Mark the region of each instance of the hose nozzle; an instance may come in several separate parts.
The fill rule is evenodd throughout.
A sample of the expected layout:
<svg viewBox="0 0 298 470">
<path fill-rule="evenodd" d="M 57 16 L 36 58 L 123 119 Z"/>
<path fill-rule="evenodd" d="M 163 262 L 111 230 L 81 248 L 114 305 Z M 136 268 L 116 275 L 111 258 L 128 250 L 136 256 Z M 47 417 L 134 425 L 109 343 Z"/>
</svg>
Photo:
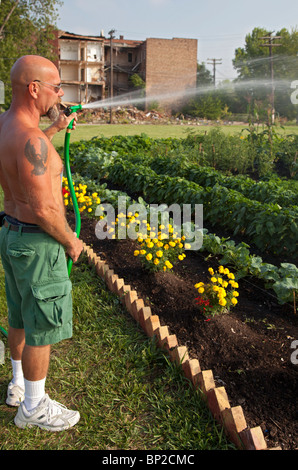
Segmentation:
<svg viewBox="0 0 298 470">
<path fill-rule="evenodd" d="M 82 106 L 80 103 L 79 105 L 75 105 L 67 107 L 65 107 L 67 108 L 63 111 L 66 116 L 70 116 L 73 112 L 78 112 L 76 111 L 82 110 Z M 73 129 L 73 120 L 72 120 L 69 125 L 67 129 Z"/>
</svg>

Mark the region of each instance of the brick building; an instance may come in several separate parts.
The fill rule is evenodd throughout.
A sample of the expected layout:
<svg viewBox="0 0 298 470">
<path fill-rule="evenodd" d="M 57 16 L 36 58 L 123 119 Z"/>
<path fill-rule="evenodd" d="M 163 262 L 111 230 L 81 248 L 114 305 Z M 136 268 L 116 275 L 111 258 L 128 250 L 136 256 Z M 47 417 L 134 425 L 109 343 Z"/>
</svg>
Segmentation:
<svg viewBox="0 0 298 470">
<path fill-rule="evenodd" d="M 184 93 L 187 89 L 196 87 L 197 63 L 197 40 L 179 38 L 167 39 L 149 38 L 144 41 L 128 40 L 121 36 L 111 40 L 103 36 L 85 36 L 59 31 L 57 33 L 56 46 L 58 53 L 58 60 L 57 65 L 60 71 L 66 102 L 78 102 L 83 103 L 103 99 L 111 96 L 111 83 L 113 87 L 113 97 L 134 91 L 130 78 L 134 74 L 138 74 L 146 84 L 146 92 L 147 104 L 152 100 L 167 109 L 174 109 L 179 107 L 180 100 L 179 93 Z M 172 96 L 165 99 L 159 97 L 165 93 Z M 113 52 L 111 62 L 111 49 Z"/>
</svg>

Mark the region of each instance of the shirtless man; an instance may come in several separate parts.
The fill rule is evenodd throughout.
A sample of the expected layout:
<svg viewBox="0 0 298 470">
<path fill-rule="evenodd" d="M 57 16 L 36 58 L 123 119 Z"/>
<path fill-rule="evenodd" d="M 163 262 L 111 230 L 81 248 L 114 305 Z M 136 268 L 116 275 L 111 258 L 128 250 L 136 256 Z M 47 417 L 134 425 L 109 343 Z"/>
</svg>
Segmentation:
<svg viewBox="0 0 298 470">
<path fill-rule="evenodd" d="M 2 262 L 5 271 L 9 326 L 8 338 L 14 377 L 8 388 L 7 403 L 13 406 L 19 406 L 14 424 L 22 428 L 35 425 L 48 430 L 57 431 L 69 428 L 78 422 L 80 415 L 51 400 L 45 392 L 45 384 L 50 358 L 50 345 L 72 336 L 72 321 L 71 282 L 68 277 L 65 252 L 76 262 L 80 255 L 83 245 L 66 222 L 61 186 L 63 166 L 61 159 L 50 142 L 56 132 L 67 127 L 70 121 L 77 118 L 75 113 L 67 117 L 58 111 L 58 105 L 64 93 L 61 87 L 59 74 L 55 65 L 47 59 L 37 56 L 24 56 L 17 60 L 11 70 L 12 100 L 10 109 L 0 116 L 0 183 L 4 192 L 5 221 L 0 233 L 0 246 Z M 39 129 L 40 116 L 54 115 L 55 122 L 44 132 Z"/>
</svg>

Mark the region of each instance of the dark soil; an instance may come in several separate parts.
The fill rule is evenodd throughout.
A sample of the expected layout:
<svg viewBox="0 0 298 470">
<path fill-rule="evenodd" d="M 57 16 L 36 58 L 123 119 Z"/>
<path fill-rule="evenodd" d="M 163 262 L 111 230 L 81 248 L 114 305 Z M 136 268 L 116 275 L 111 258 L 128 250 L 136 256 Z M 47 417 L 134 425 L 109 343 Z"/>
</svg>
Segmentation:
<svg viewBox="0 0 298 470">
<path fill-rule="evenodd" d="M 153 313 L 159 316 L 161 324 L 168 326 L 171 334 L 176 334 L 179 345 L 187 346 L 190 358 L 198 358 L 202 370 L 212 369 L 217 386 L 225 386 L 231 406 L 241 405 L 249 427 L 261 426 L 269 449 L 278 446 L 285 450 L 298 450 L 298 414 L 297 403 L 298 381 L 298 365 L 291 363 L 291 355 L 294 351 L 291 347 L 291 343 L 298 338 L 298 315 L 293 314 L 293 307 L 289 305 L 280 306 L 270 292 L 266 291 L 262 285 L 254 279 L 240 280 L 238 303 L 229 314 L 207 318 L 200 314 L 195 299 L 198 293 L 193 284 L 208 280 L 208 266 L 219 267 L 215 258 L 206 262 L 204 258 L 204 253 L 186 252 L 187 257 L 170 272 L 150 274 L 143 269 L 138 258 L 134 257 L 134 242 L 130 240 L 98 240 L 95 235 L 95 221 L 82 217 L 81 239 L 92 248 L 101 258 L 106 260 L 111 269 L 135 289 L 146 304 L 151 306 Z M 73 223 L 73 215 L 68 217 Z"/>
</svg>

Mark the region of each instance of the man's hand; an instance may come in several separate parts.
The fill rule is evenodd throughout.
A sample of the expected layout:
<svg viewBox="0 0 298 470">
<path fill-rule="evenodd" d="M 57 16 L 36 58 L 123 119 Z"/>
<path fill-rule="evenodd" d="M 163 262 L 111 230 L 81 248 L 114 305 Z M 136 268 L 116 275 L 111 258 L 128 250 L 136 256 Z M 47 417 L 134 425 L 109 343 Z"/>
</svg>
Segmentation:
<svg viewBox="0 0 298 470">
<path fill-rule="evenodd" d="M 62 130 L 67 128 L 71 121 L 74 120 L 73 125 L 73 129 L 75 129 L 77 120 L 77 113 L 75 112 L 66 117 L 65 113 L 62 111 L 60 111 L 58 119 L 52 124 L 56 126 L 58 132 Z"/>
<path fill-rule="evenodd" d="M 74 262 L 76 262 L 78 259 L 83 249 L 83 242 L 78 238 L 77 237 L 76 233 L 74 233 L 74 240 L 71 246 L 67 247 L 67 253 L 73 261 Z"/>
<path fill-rule="evenodd" d="M 60 130 L 66 129 L 72 120 L 74 120 L 73 125 L 73 130 L 75 130 L 78 117 L 76 112 L 73 113 L 68 116 L 65 115 L 63 111 L 60 111 L 59 115 L 57 119 L 53 124 L 43 131 L 46 136 L 47 136 L 49 140 L 53 140 L 52 139 L 56 133 L 62 131 Z"/>
</svg>

